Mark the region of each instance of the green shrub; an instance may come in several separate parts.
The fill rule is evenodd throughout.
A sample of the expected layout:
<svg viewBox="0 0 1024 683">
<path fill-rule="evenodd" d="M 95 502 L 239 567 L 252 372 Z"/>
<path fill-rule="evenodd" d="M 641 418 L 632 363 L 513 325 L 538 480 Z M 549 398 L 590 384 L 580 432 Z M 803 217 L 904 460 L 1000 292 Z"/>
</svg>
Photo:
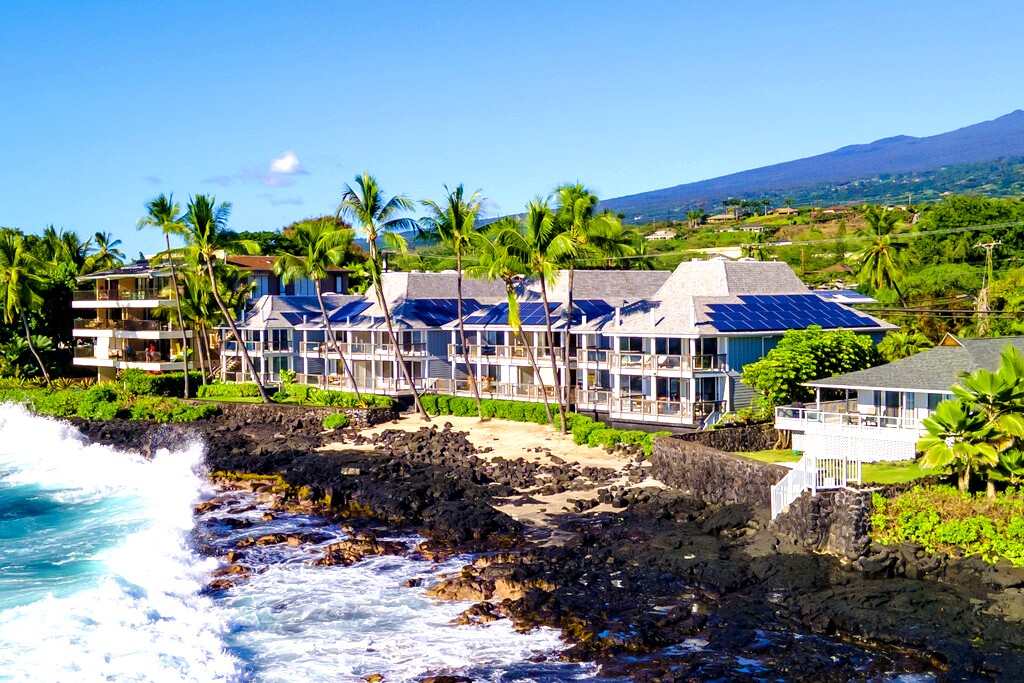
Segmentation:
<svg viewBox="0 0 1024 683">
<path fill-rule="evenodd" d="M 587 444 L 591 433 L 606 428 L 604 424 L 584 416 L 578 416 L 573 420 L 571 431 L 574 443 L 578 445 Z"/>
<path fill-rule="evenodd" d="M 347 415 L 343 413 L 333 413 L 325 417 L 322 424 L 324 429 L 338 429 L 346 427 L 349 425 L 350 421 Z"/>
<path fill-rule="evenodd" d="M 198 389 L 198 397 L 203 398 L 234 398 L 259 397 L 259 393 L 258 386 L 254 383 L 220 383 L 216 384 L 201 385 Z"/>
<path fill-rule="evenodd" d="M 120 372 L 117 377 L 117 384 L 122 391 L 132 395 L 148 395 L 172 397 L 182 397 L 184 392 L 184 372 L 176 372 L 156 374 L 152 374 L 137 368 L 130 368 Z M 190 383 L 190 396 L 196 396 L 201 387 L 202 377 L 198 371 L 190 371 L 189 375 Z"/>
<path fill-rule="evenodd" d="M 587 444 L 592 447 L 598 447 L 613 448 L 621 442 L 622 438 L 622 432 L 616 429 L 604 428 L 593 431 L 589 436 Z"/>
<path fill-rule="evenodd" d="M 80 396 L 77 403 L 77 415 L 82 418 L 108 420 L 118 417 L 121 407 L 117 389 L 110 383 L 103 383 L 92 387 L 84 392 L 79 392 Z"/>
<path fill-rule="evenodd" d="M 72 417 L 78 415 L 78 404 L 84 392 L 76 391 L 67 391 L 51 392 L 44 390 L 30 392 L 28 396 L 28 403 L 36 412 L 57 417 Z"/>
<path fill-rule="evenodd" d="M 1018 566 L 1024 566 L 1024 494 L 1011 487 L 991 501 L 982 495 L 973 495 L 948 486 L 917 487 L 889 499 L 877 493 L 873 494 L 872 538 L 880 543 L 893 544 L 904 542 L 918 543 L 931 552 L 952 552 L 959 551 L 968 556 L 978 555 L 990 562 L 1005 557 Z"/>
<path fill-rule="evenodd" d="M 308 402 L 312 405 L 328 407 L 351 408 L 371 407 L 390 408 L 394 406 L 394 401 L 391 397 L 373 394 L 361 394 L 361 402 L 354 393 L 320 389 L 310 387 L 307 394 Z"/>
<path fill-rule="evenodd" d="M 219 410 L 215 405 L 205 404 L 193 405 L 174 398 L 151 396 L 136 396 L 128 401 L 126 406 L 132 420 L 150 420 L 160 422 L 187 422 L 207 418 L 216 414 Z"/>
</svg>

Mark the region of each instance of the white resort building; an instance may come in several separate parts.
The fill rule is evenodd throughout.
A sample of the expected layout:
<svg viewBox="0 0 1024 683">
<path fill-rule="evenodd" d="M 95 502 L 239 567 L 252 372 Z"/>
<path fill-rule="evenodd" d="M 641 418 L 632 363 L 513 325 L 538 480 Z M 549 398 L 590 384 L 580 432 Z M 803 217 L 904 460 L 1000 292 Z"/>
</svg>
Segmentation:
<svg viewBox="0 0 1024 683">
<path fill-rule="evenodd" d="M 684 262 L 674 271 L 575 271 L 572 321 L 567 320 L 568 272 L 548 288 L 548 309 L 555 338 L 548 344 L 545 310 L 538 282 L 525 280 L 516 287 L 523 333 L 518 335 L 508 323 L 508 306 L 504 284 L 466 278 L 463 282 L 465 341 L 470 367 L 465 366 L 459 344 L 455 273 L 384 272 L 384 293 L 399 344 L 417 391 L 471 397 L 468 375 L 473 372 L 483 397 L 535 401 L 554 398 L 557 384 L 567 384 L 571 408 L 614 424 L 700 428 L 716 421 L 720 415 L 750 405 L 753 392 L 738 381 L 744 366 L 763 357 L 787 330 L 819 325 L 826 329 L 850 329 L 880 338 L 895 326 L 825 298 L 808 289 L 785 263 L 717 260 Z M 244 341 L 264 382 L 279 382 L 281 370 L 295 371 L 303 383 L 342 389 L 352 386 L 327 333 L 315 296 L 265 295 L 255 299 L 239 323 Z M 325 294 L 325 301 L 335 338 L 362 391 L 400 396 L 412 395 L 389 337 L 384 314 L 371 292 L 367 295 Z M 224 379 L 243 381 L 249 377 L 226 327 L 222 333 L 221 375 Z"/>
</svg>

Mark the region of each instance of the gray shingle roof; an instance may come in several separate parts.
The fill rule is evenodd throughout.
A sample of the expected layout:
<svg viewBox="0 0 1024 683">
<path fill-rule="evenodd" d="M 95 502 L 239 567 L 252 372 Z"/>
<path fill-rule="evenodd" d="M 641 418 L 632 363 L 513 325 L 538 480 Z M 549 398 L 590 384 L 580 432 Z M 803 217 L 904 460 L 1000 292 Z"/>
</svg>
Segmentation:
<svg viewBox="0 0 1024 683">
<path fill-rule="evenodd" d="M 456 273 L 452 271 L 438 272 L 388 272 L 382 274 L 385 299 L 389 302 L 411 299 L 453 299 L 457 297 Z M 496 302 L 505 299 L 504 285 L 500 280 L 490 281 L 467 277 L 463 277 L 463 298 L 485 302 Z M 371 291 L 370 298 L 374 298 Z"/>
<path fill-rule="evenodd" d="M 941 345 L 889 364 L 806 383 L 810 387 L 858 389 L 907 390 L 936 393 L 945 393 L 960 380 L 960 373 L 970 373 L 982 368 L 993 370 L 998 369 L 1001 351 L 1008 345 L 1012 345 L 1024 354 L 1024 337 L 1014 337 L 979 339 L 959 339 L 947 337 L 953 345 Z"/>
</svg>

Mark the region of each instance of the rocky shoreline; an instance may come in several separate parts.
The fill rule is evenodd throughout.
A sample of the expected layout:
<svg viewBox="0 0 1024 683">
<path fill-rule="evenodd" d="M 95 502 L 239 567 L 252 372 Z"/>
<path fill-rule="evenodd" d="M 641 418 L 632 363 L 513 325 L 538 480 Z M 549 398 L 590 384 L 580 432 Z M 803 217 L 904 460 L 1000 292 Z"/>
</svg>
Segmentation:
<svg viewBox="0 0 1024 683">
<path fill-rule="evenodd" d="M 521 630 L 544 625 L 560 629 L 569 645 L 565 658 L 603 663 L 603 674 L 649 681 L 744 680 L 754 676 L 736 668 L 755 661 L 758 674 L 826 681 L 886 680 L 897 672 L 933 673 L 937 680 L 1019 680 L 1024 673 L 1024 571 L 971 560 L 942 560 L 942 571 L 906 571 L 906 567 L 926 567 L 932 560 L 915 548 L 869 548 L 870 570 L 794 545 L 767 526 L 765 511 L 741 502 L 715 506 L 677 489 L 640 486 L 645 477 L 639 462 L 629 465 L 627 485 L 611 470 L 562 462 L 554 455 L 537 461 L 483 458 L 463 434 L 436 426 L 414 433 L 386 431 L 373 437 L 372 449 L 317 450 L 340 435 L 323 433 L 318 421 L 294 412 L 266 421 L 235 414 L 180 428 L 124 421 L 75 423 L 90 439 L 146 452 L 199 436 L 207 442 L 207 464 L 222 483 L 255 491 L 271 506 L 316 513 L 352 526 L 349 540 L 332 546 L 317 563 L 353 563 L 366 556 L 407 551 L 377 539 L 392 530 L 416 532 L 428 540 L 412 552 L 427 561 L 466 551 L 484 555 L 430 590 L 434 598 L 476 601 L 458 620 L 469 625 L 508 618 Z M 500 509 L 547 491 L 590 491 L 553 516 L 549 529 L 522 523 Z M 245 548 L 238 548 L 211 585 L 214 590 L 246 577 Z M 299 533 L 252 539 L 252 543 L 305 543 Z M 349 445 L 365 445 L 366 438 L 351 430 L 342 437 Z M 600 502 L 614 511 L 591 511 Z"/>
</svg>

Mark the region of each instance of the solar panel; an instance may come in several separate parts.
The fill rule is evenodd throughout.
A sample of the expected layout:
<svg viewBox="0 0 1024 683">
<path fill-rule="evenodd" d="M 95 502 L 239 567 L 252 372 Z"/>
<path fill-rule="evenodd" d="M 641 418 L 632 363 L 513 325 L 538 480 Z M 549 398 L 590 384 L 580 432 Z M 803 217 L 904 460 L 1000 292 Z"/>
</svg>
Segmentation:
<svg viewBox="0 0 1024 683">
<path fill-rule="evenodd" d="M 708 304 L 708 316 L 714 326 L 721 331 L 758 331 L 796 329 L 805 329 L 811 325 L 820 325 L 824 328 L 859 328 L 878 327 L 879 323 L 864 315 L 812 294 L 802 295 L 758 295 L 740 296 L 741 304 Z"/>
</svg>

